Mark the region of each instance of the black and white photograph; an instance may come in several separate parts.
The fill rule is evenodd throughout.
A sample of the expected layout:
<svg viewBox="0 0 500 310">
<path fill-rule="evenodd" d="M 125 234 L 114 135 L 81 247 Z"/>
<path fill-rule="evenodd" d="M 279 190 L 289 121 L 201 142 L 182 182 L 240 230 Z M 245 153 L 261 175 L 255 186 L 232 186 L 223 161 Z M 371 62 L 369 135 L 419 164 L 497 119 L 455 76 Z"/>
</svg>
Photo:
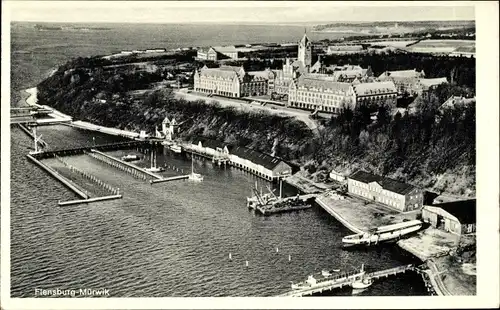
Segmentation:
<svg viewBox="0 0 500 310">
<path fill-rule="evenodd" d="M 216 308 L 219 301 L 232 308 L 255 307 L 239 297 L 258 297 L 259 308 L 353 307 L 360 301 L 365 307 L 388 308 L 436 307 L 433 301 L 449 296 L 466 298 L 460 306 L 482 302 L 498 307 L 498 2 L 432 2 L 225 1 L 2 1 L 2 256 L 1 309 L 68 309 L 73 307 L 152 308 Z M 394 305 L 393 297 L 409 297 Z M 369 297 L 384 297 L 381 305 Z M 161 300 L 181 296 L 174 303 Z"/>
</svg>

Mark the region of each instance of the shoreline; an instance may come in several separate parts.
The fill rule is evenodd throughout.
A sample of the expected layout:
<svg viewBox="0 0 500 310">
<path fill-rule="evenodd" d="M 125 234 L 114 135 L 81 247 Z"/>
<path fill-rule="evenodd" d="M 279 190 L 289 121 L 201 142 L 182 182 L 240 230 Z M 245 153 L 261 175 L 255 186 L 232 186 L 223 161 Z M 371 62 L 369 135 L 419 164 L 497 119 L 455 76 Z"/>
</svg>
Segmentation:
<svg viewBox="0 0 500 310">
<path fill-rule="evenodd" d="M 360 225 L 359 221 L 366 217 L 356 214 L 346 215 L 345 211 L 340 210 L 328 201 L 326 196 L 321 195 L 315 200 L 318 204 L 344 226 L 355 233 L 361 233 L 371 228 L 381 226 L 380 224 L 370 227 L 366 225 Z M 428 274 L 431 279 L 431 283 L 435 291 L 440 295 L 452 295 L 442 282 L 438 276 L 441 272 L 436 264 L 432 263 L 430 258 L 416 248 L 405 242 L 401 242 L 409 239 L 404 239 L 397 242 L 398 247 L 404 251 L 414 256 L 424 263 L 431 263 L 433 267 L 429 266 Z M 284 179 L 285 182 L 300 191 L 306 193 L 316 193 L 331 190 L 331 186 L 314 182 L 296 173 L 296 174 Z M 72 121 L 68 124 L 63 125 L 94 131 L 95 131 L 117 136 L 125 136 L 133 139 L 139 137 L 138 133 L 93 124 L 88 122 L 78 121 Z M 26 103 L 31 106 L 44 107 L 37 104 L 37 88 L 33 87 L 23 91 L 29 94 L 29 97 L 25 99 Z M 51 108 L 54 114 L 72 118 L 55 109 Z M 397 217 L 392 216 L 393 220 Z"/>
</svg>

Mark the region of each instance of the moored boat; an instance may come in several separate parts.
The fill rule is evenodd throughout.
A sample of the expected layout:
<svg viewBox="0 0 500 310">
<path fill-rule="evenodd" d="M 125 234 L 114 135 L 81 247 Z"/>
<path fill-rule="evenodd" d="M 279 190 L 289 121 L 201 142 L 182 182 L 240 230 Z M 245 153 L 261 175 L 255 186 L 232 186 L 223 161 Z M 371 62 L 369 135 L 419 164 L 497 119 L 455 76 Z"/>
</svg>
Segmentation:
<svg viewBox="0 0 500 310">
<path fill-rule="evenodd" d="M 342 242 L 347 245 L 376 244 L 383 241 L 393 240 L 417 231 L 422 227 L 422 222 L 419 220 L 409 221 L 400 223 L 383 226 L 377 228 L 370 232 L 363 233 L 350 235 L 342 238 Z"/>
<path fill-rule="evenodd" d="M 188 177 L 189 180 L 194 181 L 200 182 L 203 181 L 204 178 L 203 175 L 194 172 L 194 167 L 193 158 L 192 160 L 192 170 Z"/>
<path fill-rule="evenodd" d="M 180 145 L 175 144 L 171 144 L 173 145 L 170 145 L 170 148 L 173 152 L 178 153 L 182 153 L 182 149 Z"/>
<path fill-rule="evenodd" d="M 127 161 L 125 162 L 138 160 L 141 158 L 137 155 L 133 154 L 127 154 L 129 155 L 122 156 L 121 159 L 123 161 Z"/>
<path fill-rule="evenodd" d="M 356 281 L 352 283 L 352 288 L 355 289 L 364 289 L 372 285 L 373 281 L 371 278 L 363 278 L 362 280 Z"/>
</svg>

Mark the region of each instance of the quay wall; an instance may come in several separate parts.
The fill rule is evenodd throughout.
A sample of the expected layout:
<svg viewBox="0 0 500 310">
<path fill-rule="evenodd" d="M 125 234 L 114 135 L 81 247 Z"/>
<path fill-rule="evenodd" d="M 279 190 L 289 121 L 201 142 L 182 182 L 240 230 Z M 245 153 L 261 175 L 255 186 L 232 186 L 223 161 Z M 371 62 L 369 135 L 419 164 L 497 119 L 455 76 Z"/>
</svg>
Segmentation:
<svg viewBox="0 0 500 310">
<path fill-rule="evenodd" d="M 358 228 L 354 225 L 349 222 L 334 210 L 333 206 L 331 206 L 322 201 L 320 196 L 316 197 L 316 202 L 325 210 L 333 216 L 347 228 L 350 230 L 355 233 L 364 233 L 364 231 Z"/>
<path fill-rule="evenodd" d="M 62 176 L 54 170 L 28 154 L 27 157 L 33 162 L 44 170 L 52 176 L 57 180 L 58 180 L 70 189 L 76 194 L 84 199 L 89 199 L 88 195 L 81 190 L 74 184 L 69 180 Z"/>
</svg>

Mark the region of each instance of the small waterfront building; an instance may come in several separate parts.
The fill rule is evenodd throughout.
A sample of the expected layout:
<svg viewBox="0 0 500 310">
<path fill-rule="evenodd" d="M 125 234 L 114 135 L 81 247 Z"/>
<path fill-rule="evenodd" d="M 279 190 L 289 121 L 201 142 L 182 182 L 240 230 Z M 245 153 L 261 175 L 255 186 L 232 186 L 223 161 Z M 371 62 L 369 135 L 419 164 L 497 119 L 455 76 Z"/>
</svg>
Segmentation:
<svg viewBox="0 0 500 310">
<path fill-rule="evenodd" d="M 420 72 L 415 69 L 411 70 L 387 71 L 381 74 L 378 78 L 379 81 L 392 81 L 395 85 L 399 95 L 406 93 L 410 95 L 416 95 L 418 87 L 417 85 L 419 80 L 425 77 L 425 73 L 421 70 Z"/>
<path fill-rule="evenodd" d="M 348 184 L 348 193 L 357 196 L 369 201 L 379 203 L 402 212 L 417 210 L 423 207 L 423 194 L 422 190 L 412 185 L 408 184 L 392 179 L 380 176 L 360 170 L 358 170 L 349 176 L 347 180 Z"/>
<path fill-rule="evenodd" d="M 199 154 L 218 160 L 223 159 L 228 160 L 231 165 L 249 172 L 265 179 L 272 181 L 292 174 L 292 168 L 290 165 L 279 158 L 248 148 L 239 146 L 235 146 L 219 141 L 202 137 L 197 137 L 192 142 L 190 149 Z"/>
<path fill-rule="evenodd" d="M 276 157 L 247 148 L 239 146 L 235 146 L 230 151 L 229 157 L 232 165 L 243 169 L 268 180 L 272 181 L 292 174 L 292 167 L 282 160 Z"/>
<path fill-rule="evenodd" d="M 433 227 L 459 235 L 474 233 L 476 230 L 476 200 L 474 199 L 469 200 L 457 201 L 433 205 L 434 206 L 424 206 L 422 210 L 422 220 L 428 223 Z"/>
<path fill-rule="evenodd" d="M 417 81 L 417 83 L 416 87 L 417 93 L 421 94 L 425 91 L 435 88 L 440 85 L 443 84 L 447 84 L 448 82 L 446 77 L 443 77 L 439 78 L 422 78 Z"/>
</svg>

